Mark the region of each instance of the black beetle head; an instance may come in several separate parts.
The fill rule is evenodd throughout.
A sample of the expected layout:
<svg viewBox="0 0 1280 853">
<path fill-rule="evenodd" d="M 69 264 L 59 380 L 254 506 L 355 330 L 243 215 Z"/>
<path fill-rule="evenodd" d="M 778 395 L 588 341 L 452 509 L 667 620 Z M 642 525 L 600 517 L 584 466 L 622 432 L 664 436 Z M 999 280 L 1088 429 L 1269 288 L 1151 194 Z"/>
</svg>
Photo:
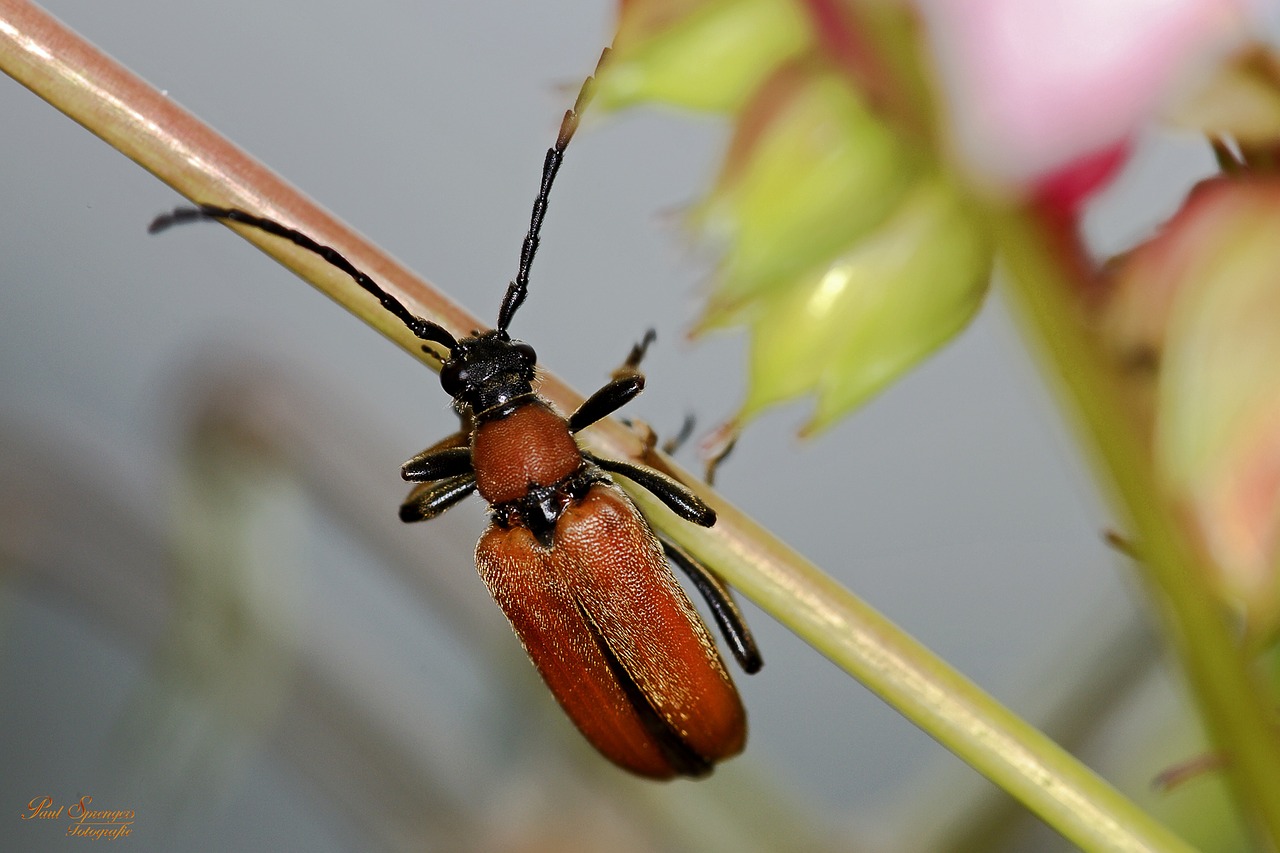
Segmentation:
<svg viewBox="0 0 1280 853">
<path fill-rule="evenodd" d="M 512 340 L 504 330 L 492 330 L 461 339 L 451 348 L 449 357 L 441 368 L 440 377 L 442 388 L 453 398 L 460 413 L 467 409 L 478 418 L 489 411 L 503 408 L 515 398 L 531 394 L 536 373 L 536 354 L 532 347 L 518 340 Z"/>
</svg>

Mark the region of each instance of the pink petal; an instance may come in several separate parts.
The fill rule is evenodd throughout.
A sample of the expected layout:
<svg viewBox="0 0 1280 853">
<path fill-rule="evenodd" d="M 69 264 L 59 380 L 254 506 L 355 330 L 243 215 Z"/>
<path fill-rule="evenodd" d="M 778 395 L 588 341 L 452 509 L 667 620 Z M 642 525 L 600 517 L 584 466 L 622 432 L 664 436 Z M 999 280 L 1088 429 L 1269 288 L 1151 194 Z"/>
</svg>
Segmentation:
<svg viewBox="0 0 1280 853">
<path fill-rule="evenodd" d="M 1214 61 L 1241 42 L 1262 17 L 1264 0 L 933 0 L 916 0 L 929 31 L 942 86 L 948 96 L 951 128 L 959 155 L 978 176 L 1002 185 L 1023 186 L 1065 169 L 1079 159 L 1122 145 L 1180 86 L 1195 80 Z"/>
</svg>

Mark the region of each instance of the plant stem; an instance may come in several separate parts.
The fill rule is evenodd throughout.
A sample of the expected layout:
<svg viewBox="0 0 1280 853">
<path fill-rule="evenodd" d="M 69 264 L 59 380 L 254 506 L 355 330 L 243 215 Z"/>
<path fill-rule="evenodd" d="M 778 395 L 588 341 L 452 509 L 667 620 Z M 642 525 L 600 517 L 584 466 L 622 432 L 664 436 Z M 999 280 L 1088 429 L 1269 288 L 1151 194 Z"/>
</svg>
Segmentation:
<svg viewBox="0 0 1280 853">
<path fill-rule="evenodd" d="M 1131 525 L 1149 584 L 1169 625 L 1169 632 L 1213 740 L 1228 758 L 1227 771 L 1238 800 L 1271 841 L 1272 849 L 1280 838 L 1280 749 L 1271 720 L 1269 700 L 1247 665 L 1218 595 L 1208 586 L 1212 571 L 1175 517 L 1152 468 L 1150 440 L 1126 414 L 1129 408 L 1115 371 L 1105 363 L 1074 296 L 1083 292 L 1083 283 L 1071 280 L 1073 265 L 1058 258 L 1048 226 L 1022 211 L 994 218 L 997 241 L 1008 270 L 1008 290 L 1029 334 L 1043 353 L 1048 371 L 1059 385 L 1110 485 L 1121 514 Z"/>
<path fill-rule="evenodd" d="M 792 550 L 698 483 L 694 489 L 716 507 L 721 519 L 711 531 L 680 523 L 648 494 L 632 491 L 656 524 L 807 641 L 1081 847 L 1096 850 L 1187 850 L 1185 844 L 1032 727 L 1014 716 L 914 640 Z M 283 221 L 336 248 L 414 311 L 458 333 L 484 325 L 164 97 L 31 4 L 17 0 L 0 0 L 0 68 L 193 201 L 240 207 Z M 241 235 L 327 294 L 422 361 L 431 362 L 416 339 L 351 280 L 311 254 L 254 230 L 241 230 Z M 648 453 L 635 432 L 616 422 L 601 422 L 582 437 L 596 451 L 619 457 L 645 458 L 670 469 L 669 460 Z M 562 410 L 572 410 L 583 399 L 554 377 L 546 374 L 540 390 Z"/>
<path fill-rule="evenodd" d="M 718 514 L 717 526 L 705 531 L 689 525 L 663 525 L 663 531 L 699 556 L 746 595 L 962 759 L 1020 801 L 1074 843 L 1088 850 L 1187 850 L 1192 849 L 1038 731 L 1012 713 L 860 599 L 731 506 L 707 494 Z M 628 489 L 655 522 L 663 511 L 653 497 Z"/>
</svg>

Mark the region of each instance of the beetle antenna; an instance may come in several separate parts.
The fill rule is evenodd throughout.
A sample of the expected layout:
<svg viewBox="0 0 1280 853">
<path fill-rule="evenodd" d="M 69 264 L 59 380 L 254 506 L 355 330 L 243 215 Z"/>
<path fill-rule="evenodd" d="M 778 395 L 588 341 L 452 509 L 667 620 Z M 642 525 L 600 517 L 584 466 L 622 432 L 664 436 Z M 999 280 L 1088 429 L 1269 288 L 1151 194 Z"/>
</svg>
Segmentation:
<svg viewBox="0 0 1280 853">
<path fill-rule="evenodd" d="M 577 129 L 580 117 L 593 95 L 593 84 L 611 49 L 605 48 L 597 64 L 595 74 L 586 78 L 579 92 L 573 107 L 565 112 L 555 144 L 547 151 L 543 166 L 541 185 L 533 206 L 529 230 L 523 240 L 517 277 L 509 284 L 498 315 L 497 331 L 505 332 L 515 313 L 523 302 L 527 294 L 530 268 L 539 245 L 539 237 L 548 202 L 550 190 L 563 159 L 565 150 Z"/>
<path fill-rule="evenodd" d="M 357 268 L 333 248 L 319 243 L 303 233 L 272 220 L 254 215 L 241 210 L 200 204 L 198 207 L 181 207 L 157 217 L 148 228 L 149 233 L 158 233 L 174 225 L 204 220 L 223 220 L 249 226 L 289 241 L 300 247 L 316 254 L 335 267 L 351 276 L 360 287 L 378 299 L 383 308 L 396 317 L 419 339 L 441 344 L 451 349 L 457 344 L 454 336 L 440 325 L 412 314 L 399 300 L 387 292 L 369 276 Z"/>
</svg>

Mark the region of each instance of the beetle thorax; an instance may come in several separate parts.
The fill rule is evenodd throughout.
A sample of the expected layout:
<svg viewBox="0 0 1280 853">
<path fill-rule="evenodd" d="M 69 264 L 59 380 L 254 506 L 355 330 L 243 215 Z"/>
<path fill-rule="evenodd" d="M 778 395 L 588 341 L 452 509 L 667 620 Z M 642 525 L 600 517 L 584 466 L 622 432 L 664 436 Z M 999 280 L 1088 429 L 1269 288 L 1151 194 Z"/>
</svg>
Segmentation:
<svg viewBox="0 0 1280 853">
<path fill-rule="evenodd" d="M 582 465 L 583 457 L 563 418 L 551 409 L 547 403 L 536 397 L 529 402 L 519 405 L 507 416 L 487 419 L 478 424 L 472 438 L 472 455 L 479 493 L 492 505 L 522 499 L 532 488 L 555 485 L 576 471 Z"/>
</svg>

